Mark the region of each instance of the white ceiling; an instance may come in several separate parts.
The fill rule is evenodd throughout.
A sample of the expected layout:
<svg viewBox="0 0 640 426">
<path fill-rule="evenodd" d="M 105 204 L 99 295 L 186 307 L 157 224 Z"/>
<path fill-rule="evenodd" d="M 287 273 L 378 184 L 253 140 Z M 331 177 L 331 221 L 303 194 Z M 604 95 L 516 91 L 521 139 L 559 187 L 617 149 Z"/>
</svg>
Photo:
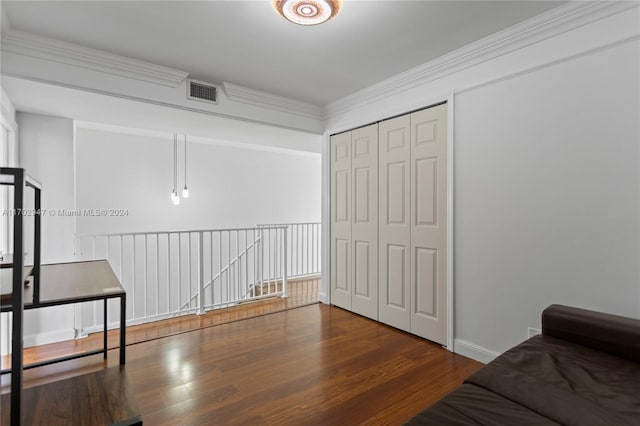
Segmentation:
<svg viewBox="0 0 640 426">
<path fill-rule="evenodd" d="M 12 28 L 186 71 L 194 78 L 215 83 L 227 82 L 323 106 L 361 89 L 555 7 L 562 2 L 556 1 L 380 1 L 345 0 L 343 9 L 333 21 L 314 27 L 303 27 L 289 23 L 275 13 L 268 0 L 250 1 L 3 1 L 2 6 Z"/>
</svg>

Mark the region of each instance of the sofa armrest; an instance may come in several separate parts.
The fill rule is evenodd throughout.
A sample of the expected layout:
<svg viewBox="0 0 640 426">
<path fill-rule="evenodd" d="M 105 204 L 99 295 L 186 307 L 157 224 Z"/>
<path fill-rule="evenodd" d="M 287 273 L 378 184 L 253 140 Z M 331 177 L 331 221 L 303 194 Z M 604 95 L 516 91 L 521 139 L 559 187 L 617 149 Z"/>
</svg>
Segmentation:
<svg viewBox="0 0 640 426">
<path fill-rule="evenodd" d="M 634 361 L 640 362 L 640 320 L 561 305 L 551 305 L 542 312 L 542 334 L 565 340 Z"/>
</svg>

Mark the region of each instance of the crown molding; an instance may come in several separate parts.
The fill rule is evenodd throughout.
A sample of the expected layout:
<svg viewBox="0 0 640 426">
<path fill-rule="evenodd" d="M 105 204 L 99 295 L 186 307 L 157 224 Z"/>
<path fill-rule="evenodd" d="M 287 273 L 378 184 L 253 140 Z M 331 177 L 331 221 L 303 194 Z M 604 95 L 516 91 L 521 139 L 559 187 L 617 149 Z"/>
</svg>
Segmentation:
<svg viewBox="0 0 640 426">
<path fill-rule="evenodd" d="M 544 40 L 638 6 L 636 1 L 607 1 L 591 2 L 571 1 L 530 19 L 472 43 L 436 59 L 408 70 L 326 105 L 324 109 L 324 120 L 336 117 L 384 97 L 411 90 L 422 85 Z"/>
<path fill-rule="evenodd" d="M 230 101 L 276 110 L 283 112 L 318 120 L 322 120 L 322 108 L 312 104 L 295 100 L 265 92 L 252 89 L 227 82 L 223 82 L 224 89 L 227 96 Z"/>
<path fill-rule="evenodd" d="M 321 132 L 302 126 L 290 125 L 274 121 L 220 112 L 194 108 L 174 103 L 162 101 L 109 91 L 71 84 L 64 83 L 47 79 L 43 79 L 32 77 L 26 77 L 22 75 L 9 73 L 2 73 L 2 76 L 13 77 L 21 80 L 61 87 L 64 88 L 122 99 L 129 101 L 137 102 L 196 113 L 233 120 L 296 131 L 315 134 L 319 134 Z"/>
<path fill-rule="evenodd" d="M 21 31 L 3 29 L 1 36 L 1 50 L 3 51 L 93 70 L 105 73 L 126 77 L 145 82 L 176 88 L 188 75 L 186 72 L 105 52 L 39 36 Z"/>
</svg>

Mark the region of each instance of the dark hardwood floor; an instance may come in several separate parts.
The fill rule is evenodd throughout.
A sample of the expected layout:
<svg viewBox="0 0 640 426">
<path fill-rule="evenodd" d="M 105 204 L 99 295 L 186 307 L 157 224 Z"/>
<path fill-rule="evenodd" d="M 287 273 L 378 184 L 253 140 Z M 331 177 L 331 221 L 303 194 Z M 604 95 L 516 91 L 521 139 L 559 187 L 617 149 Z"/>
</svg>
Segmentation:
<svg viewBox="0 0 640 426">
<path fill-rule="evenodd" d="M 135 344 L 128 347 L 126 369 L 145 425 L 310 424 L 344 425 L 349 424 L 400 424 L 459 385 L 464 378 L 480 367 L 479 363 L 449 352 L 438 345 L 337 308 L 320 303 L 228 323 Z M 25 371 L 25 385 L 29 386 L 102 369 L 117 364 L 116 352 L 111 350 L 108 363 L 96 356 Z"/>
<path fill-rule="evenodd" d="M 319 299 L 320 283 L 318 276 L 290 280 L 288 288 L 289 297 L 285 298 L 275 297 L 242 304 L 232 307 L 211 311 L 203 315 L 188 315 L 171 319 L 158 321 L 127 327 L 126 342 L 130 345 L 169 336 L 218 325 L 317 303 Z M 101 349 L 103 344 L 103 336 L 101 332 L 91 334 L 85 338 L 65 341 L 25 348 L 23 355 L 25 364 L 29 364 L 52 359 L 67 355 Z M 108 348 L 117 348 L 119 344 L 119 329 L 108 331 Z M 0 365 L 3 370 L 11 367 L 11 355 L 0 356 Z"/>
</svg>

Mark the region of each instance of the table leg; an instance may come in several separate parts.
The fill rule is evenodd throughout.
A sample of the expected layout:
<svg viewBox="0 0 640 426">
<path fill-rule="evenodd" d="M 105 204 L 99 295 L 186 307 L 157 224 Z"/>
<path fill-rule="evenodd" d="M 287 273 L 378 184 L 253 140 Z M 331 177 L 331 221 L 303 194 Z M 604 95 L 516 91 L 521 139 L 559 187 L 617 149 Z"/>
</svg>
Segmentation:
<svg viewBox="0 0 640 426">
<path fill-rule="evenodd" d="M 126 347 L 126 294 L 121 295 L 120 318 L 120 365 L 124 365 L 126 357 L 125 353 Z"/>
<path fill-rule="evenodd" d="M 103 358 L 107 360 L 107 335 L 108 313 L 108 309 L 107 311 L 108 304 L 108 300 L 106 297 L 104 300 L 104 307 L 103 322 L 104 326 L 103 335 Z"/>
</svg>

